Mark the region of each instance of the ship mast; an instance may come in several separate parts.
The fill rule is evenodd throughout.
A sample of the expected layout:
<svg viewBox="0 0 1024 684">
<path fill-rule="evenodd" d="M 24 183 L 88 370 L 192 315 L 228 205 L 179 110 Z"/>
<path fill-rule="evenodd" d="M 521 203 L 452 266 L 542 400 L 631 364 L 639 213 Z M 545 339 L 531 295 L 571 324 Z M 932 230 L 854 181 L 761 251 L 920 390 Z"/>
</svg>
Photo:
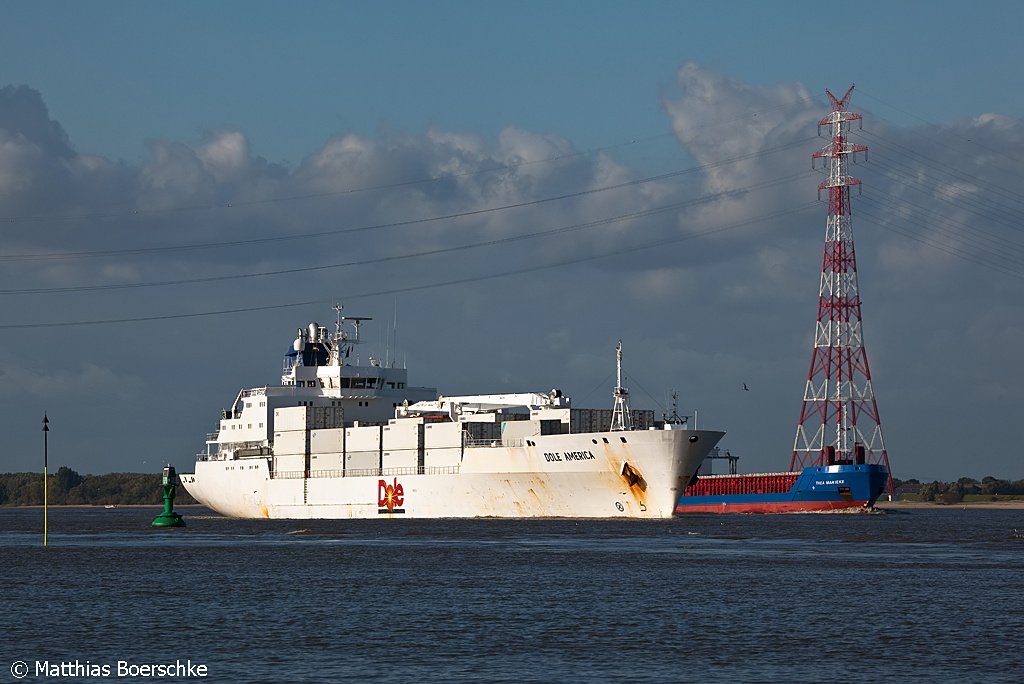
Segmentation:
<svg viewBox="0 0 1024 684">
<path fill-rule="evenodd" d="M 671 415 L 664 415 L 665 422 L 669 424 L 680 425 L 685 425 L 688 421 L 689 416 L 680 416 L 678 412 L 678 391 L 673 390 L 671 394 L 671 405 L 672 411 Z"/>
<path fill-rule="evenodd" d="M 363 321 L 373 320 L 369 317 L 342 316 L 343 306 L 338 304 L 333 307 L 336 313 L 335 332 L 333 339 L 333 347 L 332 354 L 337 358 L 337 365 L 345 366 L 345 360 L 351 352 L 352 348 L 360 343 L 360 326 Z M 344 321 L 351 321 L 353 328 L 353 333 L 344 330 Z M 359 365 L 359 358 L 357 353 L 356 365 Z"/>
<path fill-rule="evenodd" d="M 616 347 L 616 386 L 613 393 L 614 403 L 610 431 L 625 431 L 632 430 L 632 417 L 628 402 L 629 391 L 622 386 L 622 343 L 620 338 Z"/>
</svg>

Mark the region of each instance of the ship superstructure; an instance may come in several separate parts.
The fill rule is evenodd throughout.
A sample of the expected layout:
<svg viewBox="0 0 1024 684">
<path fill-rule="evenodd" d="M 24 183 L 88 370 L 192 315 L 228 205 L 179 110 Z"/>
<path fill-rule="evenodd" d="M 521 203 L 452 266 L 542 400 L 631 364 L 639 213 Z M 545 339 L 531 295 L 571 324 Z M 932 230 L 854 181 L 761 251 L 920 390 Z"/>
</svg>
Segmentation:
<svg viewBox="0 0 1024 684">
<path fill-rule="evenodd" d="M 298 328 L 294 339 L 285 354 L 280 385 L 240 390 L 231 406 L 223 411 L 217 431 L 208 435 L 206 451 L 198 456 L 200 460 L 229 460 L 251 456 L 268 456 L 274 452 L 276 418 L 279 410 L 294 407 L 308 407 L 312 417 L 310 427 L 337 427 L 344 423 L 386 421 L 402 402 L 436 398 L 436 388 L 407 386 L 407 369 L 383 364 L 372 356 L 362 365 L 358 350 L 361 325 L 371 318 L 342 316 L 342 307 L 335 306 L 336 318 L 333 334 L 314 321 L 304 328 Z"/>
</svg>

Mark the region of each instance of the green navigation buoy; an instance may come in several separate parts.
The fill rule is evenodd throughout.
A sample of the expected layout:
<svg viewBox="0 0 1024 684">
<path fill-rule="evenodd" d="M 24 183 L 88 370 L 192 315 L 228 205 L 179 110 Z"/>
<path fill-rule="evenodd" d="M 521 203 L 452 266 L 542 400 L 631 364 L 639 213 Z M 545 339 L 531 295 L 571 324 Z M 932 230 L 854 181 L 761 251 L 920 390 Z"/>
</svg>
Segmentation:
<svg viewBox="0 0 1024 684">
<path fill-rule="evenodd" d="M 164 511 L 155 518 L 152 523 L 152 527 L 185 527 L 185 522 L 181 515 L 173 511 L 173 503 L 176 491 L 177 477 L 174 467 L 168 464 L 163 470 L 163 475 L 162 486 L 164 502 Z"/>
</svg>

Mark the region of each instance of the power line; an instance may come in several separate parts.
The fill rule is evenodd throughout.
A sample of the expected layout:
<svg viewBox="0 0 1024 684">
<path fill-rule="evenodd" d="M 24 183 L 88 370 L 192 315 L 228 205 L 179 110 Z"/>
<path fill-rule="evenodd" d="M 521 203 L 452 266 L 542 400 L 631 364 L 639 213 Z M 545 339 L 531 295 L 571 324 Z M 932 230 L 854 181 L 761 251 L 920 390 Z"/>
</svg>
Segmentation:
<svg viewBox="0 0 1024 684">
<path fill-rule="evenodd" d="M 1020 159 L 1012 156 L 1005 149 L 991 148 L 971 138 L 967 138 L 952 131 L 945 131 L 946 135 L 956 138 L 991 153 L 999 155 L 1014 163 L 1014 169 L 1020 164 Z M 864 95 L 894 110 L 906 115 L 932 127 L 939 128 L 939 125 L 919 115 L 885 101 L 880 98 L 860 89 L 860 94 Z"/>
<path fill-rule="evenodd" d="M 1024 264 L 1024 258 L 1014 255 L 1014 253 L 1024 253 L 1024 246 L 990 232 L 973 228 L 968 225 L 950 218 L 948 214 L 938 213 L 922 206 L 880 191 L 876 196 L 869 196 L 867 201 L 880 203 L 895 213 L 908 206 L 918 210 L 914 217 L 918 221 L 927 221 L 927 226 L 939 233 L 968 242 L 980 249 L 988 251 L 1001 258 L 1021 260 Z"/>
<path fill-rule="evenodd" d="M 865 137 L 873 139 L 872 145 L 876 150 L 879 145 L 899 149 L 902 156 L 917 158 L 923 162 L 922 168 L 929 168 L 934 171 L 941 173 L 962 182 L 968 182 L 977 187 L 979 191 L 990 193 L 1015 203 L 1024 203 L 1024 194 L 998 185 L 945 163 L 915 152 L 904 146 L 880 137 L 875 134 L 867 133 Z M 889 165 L 918 174 L 918 169 L 892 159 L 885 158 Z"/>
<path fill-rule="evenodd" d="M 858 210 L 857 215 L 864 215 L 871 219 L 879 228 L 902 235 L 937 250 L 964 260 L 990 269 L 997 270 L 1005 274 L 1024 279 L 1024 269 L 1017 268 L 996 262 L 989 258 L 980 257 L 964 250 L 937 241 L 932 237 L 924 233 L 915 232 L 899 222 L 893 222 L 891 218 L 862 207 Z M 903 217 L 907 222 L 915 224 L 924 229 L 929 229 L 929 225 L 919 220 Z"/>
<path fill-rule="evenodd" d="M 346 295 L 345 300 L 351 300 L 421 291 L 490 280 L 578 264 L 664 246 L 723 232 L 784 216 L 799 213 L 818 205 L 815 200 L 792 208 L 691 234 L 633 245 L 586 256 L 576 257 L 555 262 L 516 269 L 442 281 Z M 328 303 L 335 301 L 318 299 L 291 303 L 187 313 L 110 319 L 33 323 L 10 323 L 0 324 L 0 330 L 118 324 L 185 319 L 261 311 Z"/>
<path fill-rule="evenodd" d="M 420 251 L 406 254 L 385 256 L 324 265 L 299 267 L 269 271 L 201 277 L 197 278 L 145 282 L 15 289 L 0 290 L 0 296 L 11 295 L 45 294 L 130 289 L 214 282 L 322 271 L 347 267 L 377 264 L 456 252 L 573 232 L 627 220 L 655 215 L 706 203 L 741 192 L 748 192 L 785 183 L 809 175 L 808 171 L 785 177 L 711 194 L 688 200 L 614 216 L 552 229 L 480 242 Z"/>
<path fill-rule="evenodd" d="M 768 155 L 803 144 L 813 138 L 808 137 L 771 148 L 705 164 L 605 186 L 515 203 L 428 217 L 294 235 L 280 235 L 240 240 L 209 242 L 157 247 L 71 252 L 57 254 L 47 253 L 8 255 L 0 256 L 0 262 L 23 261 L 59 260 L 154 253 L 216 248 L 320 238 L 358 232 L 413 225 L 473 216 L 560 201 L 659 181 Z"/>
</svg>

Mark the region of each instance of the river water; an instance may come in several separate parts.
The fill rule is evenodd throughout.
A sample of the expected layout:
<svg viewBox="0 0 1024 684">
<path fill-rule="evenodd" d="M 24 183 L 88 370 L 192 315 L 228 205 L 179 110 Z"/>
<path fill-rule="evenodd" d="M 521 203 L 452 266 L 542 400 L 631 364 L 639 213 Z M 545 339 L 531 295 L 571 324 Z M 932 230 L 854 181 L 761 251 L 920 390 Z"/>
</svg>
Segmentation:
<svg viewBox="0 0 1024 684">
<path fill-rule="evenodd" d="M 3 626 L 0 636 L 0 681 L 419 682 L 423 681 L 508 682 L 798 682 L 896 680 L 903 682 L 1019 682 L 1024 680 L 1024 510 L 941 508 L 880 514 L 695 516 L 664 521 L 562 520 L 516 521 L 495 520 L 245 521 L 224 519 L 200 507 L 182 509 L 188 528 L 156 531 L 148 526 L 159 508 L 51 508 L 48 547 L 43 549 L 41 509 L 0 509 L 0 571 Z"/>
</svg>

